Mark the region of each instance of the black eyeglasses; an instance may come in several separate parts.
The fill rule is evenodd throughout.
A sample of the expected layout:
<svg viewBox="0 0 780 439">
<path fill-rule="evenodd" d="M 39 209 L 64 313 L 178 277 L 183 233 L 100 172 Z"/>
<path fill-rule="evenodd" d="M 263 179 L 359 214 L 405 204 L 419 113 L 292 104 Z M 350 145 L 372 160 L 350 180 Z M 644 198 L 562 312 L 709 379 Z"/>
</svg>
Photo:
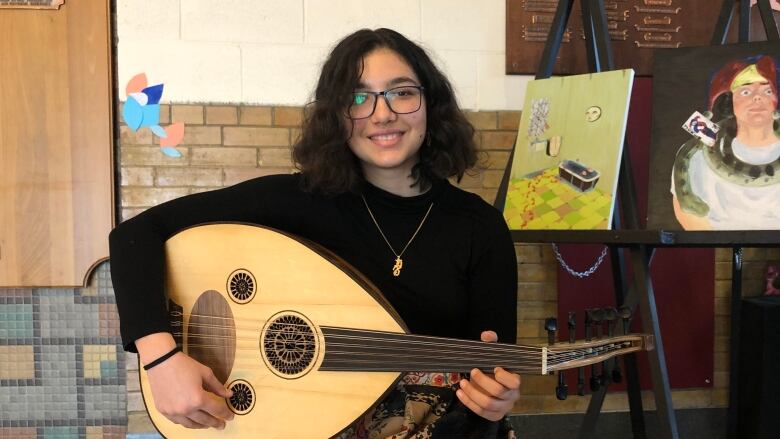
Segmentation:
<svg viewBox="0 0 780 439">
<path fill-rule="evenodd" d="M 421 107 L 423 86 L 401 86 L 379 92 L 363 91 L 357 92 L 353 92 L 350 106 L 348 110 L 348 115 L 350 119 L 363 119 L 371 116 L 375 112 L 378 97 L 383 96 L 390 110 L 397 114 L 407 114 L 417 112 Z"/>
</svg>

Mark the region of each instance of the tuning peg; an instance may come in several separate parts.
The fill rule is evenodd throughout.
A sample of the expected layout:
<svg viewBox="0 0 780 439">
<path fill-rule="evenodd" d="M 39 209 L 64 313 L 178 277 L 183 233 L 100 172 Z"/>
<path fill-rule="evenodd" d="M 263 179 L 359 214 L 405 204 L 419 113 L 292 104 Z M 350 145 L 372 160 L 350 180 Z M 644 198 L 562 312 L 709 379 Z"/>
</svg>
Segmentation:
<svg viewBox="0 0 780 439">
<path fill-rule="evenodd" d="M 618 313 L 616 309 L 612 307 L 604 308 L 604 318 L 607 323 L 607 333 L 609 337 L 614 337 L 614 331 L 616 323 L 617 323 Z"/>
<path fill-rule="evenodd" d="M 599 376 L 596 372 L 596 365 L 594 364 L 591 369 L 591 375 L 589 383 L 591 392 L 597 392 L 599 389 L 601 384 L 601 380 Z"/>
<path fill-rule="evenodd" d="M 621 306 L 617 311 L 618 316 L 622 319 L 623 327 L 623 334 L 628 334 L 630 331 L 630 321 L 632 313 L 630 308 L 626 306 Z"/>
<path fill-rule="evenodd" d="M 590 321 L 595 325 L 597 330 L 596 337 L 599 338 L 602 336 L 602 329 L 601 324 L 604 319 L 604 313 L 603 309 L 597 308 L 593 308 L 595 309 L 590 309 L 586 311 L 587 315 L 590 317 Z"/>
<path fill-rule="evenodd" d="M 578 391 L 578 395 L 583 396 L 584 396 L 585 392 L 584 393 L 585 385 L 585 368 L 583 367 L 579 367 L 578 370 L 577 387 Z"/>
<path fill-rule="evenodd" d="M 565 381 L 564 371 L 558 371 L 558 384 L 556 387 L 556 398 L 559 400 L 563 400 L 567 399 L 568 395 L 568 387 Z"/>
<path fill-rule="evenodd" d="M 586 310 L 585 313 L 585 337 L 586 341 L 590 341 L 593 337 L 592 336 L 592 327 L 594 323 L 593 321 L 592 314 L 591 310 Z"/>
<path fill-rule="evenodd" d="M 576 339 L 576 313 L 572 311 L 568 313 L 568 325 L 569 343 L 575 343 Z"/>
<path fill-rule="evenodd" d="M 608 368 L 607 361 L 603 361 L 602 364 L 601 370 L 601 374 L 599 376 L 600 384 L 605 386 L 609 384 L 610 383 L 611 375 L 612 374 L 608 373 Z"/>
<path fill-rule="evenodd" d="M 615 383 L 621 383 L 622 381 L 622 374 L 620 368 L 619 360 L 620 359 L 616 358 L 615 359 L 614 367 L 611 374 L 612 381 Z"/>
<path fill-rule="evenodd" d="M 558 329 L 557 324 L 557 319 L 553 317 L 545 319 L 545 329 L 548 333 L 548 345 L 553 346 L 556 340 L 556 334 Z"/>
</svg>

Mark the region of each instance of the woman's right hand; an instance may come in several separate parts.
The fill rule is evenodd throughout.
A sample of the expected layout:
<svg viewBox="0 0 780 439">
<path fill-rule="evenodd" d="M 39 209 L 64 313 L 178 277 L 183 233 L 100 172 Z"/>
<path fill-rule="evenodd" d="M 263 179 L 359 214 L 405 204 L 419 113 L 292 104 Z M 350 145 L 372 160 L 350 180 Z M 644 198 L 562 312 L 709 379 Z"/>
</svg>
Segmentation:
<svg viewBox="0 0 780 439">
<path fill-rule="evenodd" d="M 232 396 L 232 392 L 224 387 L 209 368 L 183 353 L 179 352 L 146 372 L 156 410 L 171 421 L 188 428 L 212 428 L 224 429 L 226 421 L 233 419 L 234 415 L 223 399 Z M 168 348 L 159 349 L 163 345 L 175 345 L 170 334 L 157 333 L 143 338 L 136 341 L 143 365 L 160 356 L 155 353 L 154 356 L 143 355 L 151 351 L 158 352 Z"/>
<path fill-rule="evenodd" d="M 225 426 L 225 421 L 233 419 L 233 413 L 225 403 L 223 399 L 232 396 L 232 392 L 224 387 L 215 376 L 210 368 L 200 363 L 183 353 L 178 353 L 166 361 L 147 371 L 147 376 L 152 392 L 156 409 L 174 423 L 182 425 L 188 428 L 205 428 L 212 427 L 222 430 Z"/>
</svg>

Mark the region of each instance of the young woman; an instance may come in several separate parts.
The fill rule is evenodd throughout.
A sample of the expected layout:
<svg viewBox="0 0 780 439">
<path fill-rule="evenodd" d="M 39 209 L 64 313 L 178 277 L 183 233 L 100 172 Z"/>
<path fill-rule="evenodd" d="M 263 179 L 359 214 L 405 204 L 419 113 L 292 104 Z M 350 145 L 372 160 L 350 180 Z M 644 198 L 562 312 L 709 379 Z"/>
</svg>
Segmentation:
<svg viewBox="0 0 780 439">
<path fill-rule="evenodd" d="M 147 365 L 171 352 L 175 346 L 168 320 L 163 289 L 163 244 L 171 235 L 193 224 L 218 221 L 239 221 L 265 225 L 314 241 L 340 256 L 377 285 L 413 333 L 514 343 L 516 335 L 516 260 L 510 236 L 500 213 L 476 196 L 452 186 L 446 178 L 459 177 L 477 161 L 472 128 L 458 108 L 450 84 L 422 49 L 391 29 L 361 30 L 338 42 L 323 67 L 312 105 L 307 114 L 300 140 L 292 153 L 301 173 L 254 179 L 222 190 L 188 196 L 157 206 L 121 224 L 110 234 L 111 266 L 125 348 L 139 353 L 141 363 Z M 493 376 L 474 370 L 467 379 L 447 374 L 409 374 L 376 410 L 358 423 L 351 434 L 364 435 L 370 430 L 383 438 L 407 429 L 400 437 L 445 437 L 504 438 L 511 434 L 505 418 L 519 396 L 520 377 L 497 367 Z M 147 371 L 157 409 L 173 421 L 191 428 L 221 427 L 233 417 L 226 407 L 205 396 L 208 391 L 225 398 L 229 393 L 208 368 L 182 353 L 176 353 Z M 411 397 L 441 409 L 410 429 L 404 408 Z M 415 397 L 405 390 L 408 384 L 416 386 Z M 420 388 L 431 390 L 421 397 Z"/>
</svg>

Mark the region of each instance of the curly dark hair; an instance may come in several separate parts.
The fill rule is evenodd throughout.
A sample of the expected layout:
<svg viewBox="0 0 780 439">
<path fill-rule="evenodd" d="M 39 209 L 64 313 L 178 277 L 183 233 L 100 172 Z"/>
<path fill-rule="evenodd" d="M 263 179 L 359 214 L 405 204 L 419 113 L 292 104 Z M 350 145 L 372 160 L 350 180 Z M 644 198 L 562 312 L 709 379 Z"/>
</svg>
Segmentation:
<svg viewBox="0 0 780 439">
<path fill-rule="evenodd" d="M 434 178 L 445 178 L 456 176 L 460 180 L 465 172 L 477 163 L 477 154 L 474 142 L 474 129 L 458 107 L 451 85 L 442 72 L 436 67 L 423 49 L 396 31 L 382 28 L 376 30 L 362 29 L 346 37 L 335 46 L 323 66 L 312 103 L 307 106 L 301 135 L 293 148 L 293 160 L 302 172 L 304 189 L 329 194 L 358 191 L 364 180 L 359 160 L 347 146 L 353 123 L 345 116 L 351 101 L 351 93 L 358 87 L 363 68 L 363 60 L 372 51 L 382 48 L 393 50 L 410 65 L 423 86 L 427 113 L 427 133 L 419 151 L 420 160 L 412 169 L 413 186 L 418 184 L 423 191 L 429 188 Z"/>
</svg>

